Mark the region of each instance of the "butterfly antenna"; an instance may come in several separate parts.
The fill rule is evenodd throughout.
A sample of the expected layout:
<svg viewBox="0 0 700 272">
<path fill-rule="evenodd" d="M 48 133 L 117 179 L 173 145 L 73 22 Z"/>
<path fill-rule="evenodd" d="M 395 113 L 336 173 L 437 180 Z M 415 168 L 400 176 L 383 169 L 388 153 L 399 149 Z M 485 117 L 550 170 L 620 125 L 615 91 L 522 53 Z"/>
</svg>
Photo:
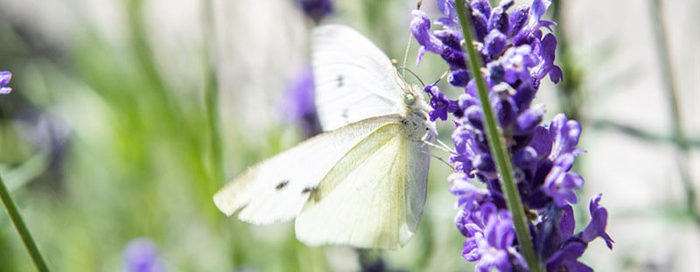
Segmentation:
<svg viewBox="0 0 700 272">
<path fill-rule="evenodd" d="M 412 33 L 409 33 L 407 41 L 406 49 L 405 49 L 403 61 L 402 63 L 402 67 L 406 67 L 406 65 L 410 49 L 412 40 Z M 416 4 L 416 9 L 419 11 L 422 5 L 422 0 L 418 0 Z M 405 70 L 403 70 L 402 73 L 402 77 L 405 78 Z"/>
<path fill-rule="evenodd" d="M 407 60 L 409 53 L 409 51 L 411 46 L 412 38 L 412 33 L 409 33 L 408 36 L 406 47 L 404 54 L 402 65 L 404 67 L 406 67 Z M 405 77 L 405 70 L 403 70 L 402 77 L 406 78 Z"/>
<path fill-rule="evenodd" d="M 438 83 L 447 76 L 448 72 L 449 71 L 445 71 L 433 84 L 434 85 Z"/>
<path fill-rule="evenodd" d="M 433 148 L 435 148 L 445 152 L 451 155 L 457 155 L 457 153 L 456 152 L 452 150 L 441 142 L 439 142 L 443 144 L 441 145 L 436 145 L 431 142 L 427 141 L 424 140 L 423 143 Z"/>
<path fill-rule="evenodd" d="M 456 154 L 456 151 L 453 150 L 447 145 L 439 139 L 436 139 L 437 142 L 445 149 L 450 150 L 451 153 Z"/>
<path fill-rule="evenodd" d="M 404 66 L 402 67 L 397 67 L 397 70 L 402 70 L 403 73 L 404 71 L 404 75 L 405 75 L 405 71 L 407 71 L 415 77 L 421 84 L 424 88 L 425 84 L 424 83 L 418 75 L 414 72 L 408 68 Z M 405 76 L 404 77 L 405 80 Z"/>
<path fill-rule="evenodd" d="M 456 170 L 453 165 L 452 165 L 448 162 L 443 159 L 443 158 L 436 155 L 429 153 L 431 152 L 422 151 L 423 154 L 427 154 L 434 158 L 443 163 L 448 167 L 452 169 L 454 171 Z"/>
<path fill-rule="evenodd" d="M 443 163 L 454 171 L 456 171 L 456 170 L 453 165 L 450 164 L 442 158 L 438 156 L 434 155 L 431 154 L 432 157 Z"/>
</svg>

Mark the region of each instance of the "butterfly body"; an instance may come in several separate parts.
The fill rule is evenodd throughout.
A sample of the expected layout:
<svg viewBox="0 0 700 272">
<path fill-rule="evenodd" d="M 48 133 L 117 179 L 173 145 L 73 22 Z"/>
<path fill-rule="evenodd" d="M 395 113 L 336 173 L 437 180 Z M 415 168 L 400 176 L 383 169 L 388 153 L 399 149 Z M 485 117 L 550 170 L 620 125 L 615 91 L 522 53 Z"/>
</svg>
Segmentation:
<svg viewBox="0 0 700 272">
<path fill-rule="evenodd" d="M 406 244 L 415 232 L 425 202 L 428 170 L 430 158 L 427 142 L 435 140 L 437 134 L 433 123 L 427 119 L 427 104 L 398 75 L 388 58 L 366 38 L 348 27 L 333 25 L 321 27 L 314 31 L 314 51 L 313 58 L 317 112 L 324 132 L 254 166 L 228 184 L 214 196 L 214 203 L 228 216 L 239 210 L 238 219 L 257 224 L 268 224 L 295 219 L 295 230 L 297 238 L 309 245 L 337 244 L 365 248 L 397 248 Z"/>
</svg>

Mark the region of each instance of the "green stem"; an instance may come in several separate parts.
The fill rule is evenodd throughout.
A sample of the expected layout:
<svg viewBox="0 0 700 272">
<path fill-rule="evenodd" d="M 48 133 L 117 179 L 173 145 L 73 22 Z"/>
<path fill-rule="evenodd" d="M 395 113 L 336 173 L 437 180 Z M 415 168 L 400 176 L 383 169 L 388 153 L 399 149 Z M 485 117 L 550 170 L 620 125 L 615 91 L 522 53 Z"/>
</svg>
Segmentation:
<svg viewBox="0 0 700 272">
<path fill-rule="evenodd" d="M 640 140 L 652 143 L 667 144 L 678 146 L 685 145 L 692 149 L 700 149 L 700 138 L 695 136 L 689 136 L 684 139 L 680 139 L 672 135 L 666 135 L 628 125 L 611 120 L 601 119 L 594 119 L 590 121 L 591 128 L 602 130 L 616 131 L 624 134 L 628 136 L 636 138 Z"/>
<path fill-rule="evenodd" d="M 20 214 L 14 201 L 11 197 L 7 189 L 1 176 L 0 177 L 0 197 L 15 228 L 23 242 L 25 247 L 32 259 L 38 271 L 44 272 L 49 270 L 33 238 Z"/>
<path fill-rule="evenodd" d="M 222 143 L 220 135 L 219 116 L 219 95 L 217 81 L 217 66 L 215 54 L 216 52 L 215 28 L 213 8 L 212 0 L 204 1 L 204 20 L 203 24 L 205 59 L 205 83 L 204 90 L 206 111 L 209 127 L 209 131 L 210 157 L 212 177 L 214 184 L 222 184 L 224 177 L 223 170 L 222 147 Z"/>
<path fill-rule="evenodd" d="M 687 164 L 689 157 L 688 153 L 690 149 L 684 131 L 677 85 L 673 76 L 673 70 L 668 45 L 668 38 L 664 21 L 662 20 L 663 7 L 660 0 L 651 0 L 651 12 L 653 23 L 653 30 L 655 38 L 663 82 L 667 93 L 667 97 L 670 108 L 672 127 L 674 136 L 679 139 L 678 150 L 676 157 L 677 164 L 686 196 L 686 204 L 688 213 L 693 217 L 696 224 L 700 227 L 700 212 L 695 205 L 697 194 L 693 186 L 693 182 L 690 177 Z"/>
<path fill-rule="evenodd" d="M 467 19 L 467 13 L 463 0 L 457 0 L 456 6 L 465 41 L 465 47 L 468 54 L 469 65 L 477 86 L 479 99 L 482 107 L 486 128 L 487 140 L 498 170 L 500 176 L 501 186 L 503 190 L 508 208 L 512 216 L 517 238 L 523 255 L 526 260 L 531 271 L 540 271 L 540 266 L 531 240 L 527 221 L 525 216 L 524 209 L 514 178 L 509 154 L 505 147 L 504 141 L 498 128 L 493 110 L 490 105 L 487 86 L 480 72 L 481 63 L 481 59 L 476 51 L 472 42 L 472 29 L 471 20 Z"/>
</svg>

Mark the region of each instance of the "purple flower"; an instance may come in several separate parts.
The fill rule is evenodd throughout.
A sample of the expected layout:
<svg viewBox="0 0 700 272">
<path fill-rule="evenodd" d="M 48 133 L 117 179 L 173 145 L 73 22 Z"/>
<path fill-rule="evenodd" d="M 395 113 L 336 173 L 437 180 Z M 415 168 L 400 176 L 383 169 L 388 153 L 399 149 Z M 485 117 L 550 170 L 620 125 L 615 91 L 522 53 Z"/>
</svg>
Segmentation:
<svg viewBox="0 0 700 272">
<path fill-rule="evenodd" d="M 591 220 L 586 228 L 580 233 L 573 235 L 574 225 L 573 211 L 570 206 L 566 206 L 560 222 L 558 226 L 561 239 L 556 251 L 546 260 L 546 266 L 548 271 L 593 271 L 593 269 L 582 263 L 577 260 L 583 253 L 591 241 L 597 237 L 602 237 L 605 241 L 607 245 L 611 250 L 614 242 L 605 231 L 607 220 L 607 213 L 606 209 L 599 205 L 601 196 L 600 194 L 591 200 L 590 206 Z"/>
<path fill-rule="evenodd" d="M 301 118 L 305 115 L 315 113 L 314 96 L 314 80 L 311 67 L 304 67 L 298 71 L 292 79 L 288 83 L 283 95 L 284 100 L 282 106 L 283 115 L 284 119 L 291 121 L 297 120 Z"/>
<path fill-rule="evenodd" d="M 530 45 L 525 44 L 517 47 L 511 47 L 506 51 L 500 61 L 501 66 L 505 69 L 505 81 L 511 84 L 515 84 L 517 80 L 529 83 L 532 77 L 529 69 L 537 65 L 537 60 L 533 53 Z"/>
<path fill-rule="evenodd" d="M 444 46 L 441 41 L 430 32 L 431 25 L 430 20 L 427 15 L 423 12 L 419 10 L 413 10 L 412 13 L 413 18 L 410 23 L 410 29 L 417 41 L 421 46 L 417 60 L 415 65 L 419 64 L 426 50 L 433 53 L 438 54 L 442 54 Z"/>
<path fill-rule="evenodd" d="M 557 83 L 563 78 L 563 73 L 560 67 L 554 65 L 555 54 L 555 50 L 557 43 L 556 38 L 551 34 L 547 34 L 542 40 L 540 50 L 543 57 L 541 62 L 535 71 L 537 79 L 542 79 L 545 75 L 549 75 L 552 82 Z"/>
<path fill-rule="evenodd" d="M 295 0 L 296 3 L 307 16 L 311 18 L 317 22 L 329 15 L 330 15 L 334 12 L 334 8 L 333 4 L 331 0 Z"/>
<path fill-rule="evenodd" d="M 576 156 L 584 152 L 583 150 L 575 147 L 578 143 L 581 130 L 580 124 L 574 120 L 568 120 L 564 114 L 557 114 L 553 119 L 549 126 L 549 130 L 552 144 L 552 149 L 549 158 L 553 160 L 565 154 Z"/>
<path fill-rule="evenodd" d="M 574 190 L 580 188 L 583 184 L 583 179 L 579 175 L 567 172 L 573 167 L 574 157 L 569 153 L 558 158 L 554 163 L 554 165 L 545 180 L 545 190 L 553 199 L 558 206 L 562 207 L 570 203 L 574 204 L 577 203 L 577 198 Z"/>
<path fill-rule="evenodd" d="M 450 189 L 449 189 L 451 193 L 459 197 L 457 203 L 457 207 L 462 207 L 467 210 L 472 210 L 480 206 L 490 195 L 489 191 L 487 189 L 481 188 L 476 187 L 473 183 L 468 180 L 468 176 L 466 174 L 457 172 L 452 174 L 448 178 L 448 180 L 451 184 Z"/>
<path fill-rule="evenodd" d="M 450 192 L 458 197 L 456 205 L 459 210 L 455 219 L 456 228 L 466 237 L 462 255 L 467 261 L 476 262 L 476 271 L 489 271 L 495 268 L 502 271 L 527 270 L 527 266 L 520 253 L 514 234 L 512 221 L 508 213 L 495 165 L 485 136 L 482 106 L 477 95 L 474 74 L 467 70 L 461 44 L 474 43 L 484 64 L 480 71 L 489 89 L 489 101 L 498 121 L 513 162 L 515 178 L 525 209 L 537 216 L 528 221 L 535 249 L 549 271 L 590 271 L 590 268 L 577 261 L 591 240 L 600 237 L 611 247 L 613 242 L 605 231 L 607 220 L 607 211 L 599 205 L 599 197 L 593 200 L 590 207 L 592 220 L 582 232 L 573 234 L 576 224 L 570 204 L 578 202 L 575 190 L 583 186 L 583 177 L 571 172 L 575 158 L 584 151 L 577 146 L 581 130 L 579 123 L 561 114 L 555 116 L 550 124 L 542 124 L 545 107 L 532 104 L 541 80 L 547 76 L 556 84 L 563 78 L 562 70 L 554 64 L 557 42 L 554 34 L 542 32 L 556 24 L 541 19 L 551 4 L 551 0 L 534 0 L 532 5 L 513 8 L 514 0 L 505 0 L 493 8 L 487 0 L 467 0 L 469 16 L 475 30 L 474 41 L 464 41 L 458 18 L 454 0 L 436 0 L 438 7 L 444 17 L 434 20 L 436 30 L 431 28 L 430 18 L 422 11 L 413 11 L 410 30 L 421 46 L 417 64 L 426 52 L 438 55 L 444 60 L 449 72 L 448 83 L 464 91 L 457 100 L 452 100 L 433 85 L 426 86 L 424 91 L 430 94 L 430 119 L 446 121 L 451 114 L 455 128 L 451 136 L 456 150 L 449 160 L 455 165 L 456 172 L 449 176 Z"/>
<path fill-rule="evenodd" d="M 496 57 L 500 55 L 505 49 L 507 45 L 507 37 L 503 33 L 496 29 L 493 29 L 485 38 L 485 42 L 486 46 L 483 48 L 485 49 L 483 53 L 491 57 Z"/>
<path fill-rule="evenodd" d="M 591 220 L 587 226 L 583 231 L 581 235 L 581 239 L 585 242 L 589 242 L 598 237 L 603 238 L 608 248 L 612 249 L 614 241 L 612 239 L 605 231 L 607 223 L 607 210 L 603 207 L 599 205 L 600 199 L 601 201 L 602 194 L 598 194 L 595 198 L 590 201 L 589 209 L 591 216 Z"/>
<path fill-rule="evenodd" d="M 321 129 L 317 119 L 316 110 L 314 102 L 314 80 L 311 67 L 307 66 L 299 70 L 295 76 L 290 80 L 284 92 L 281 104 L 282 118 L 288 122 L 300 122 L 305 133 L 309 137 L 319 133 Z"/>
<path fill-rule="evenodd" d="M 162 272 L 166 270 L 162 262 L 158 256 L 158 251 L 156 246 L 150 239 L 144 238 L 138 238 L 130 241 L 124 252 L 124 260 L 125 270 L 128 272 Z"/>
<path fill-rule="evenodd" d="M 466 227 L 470 229 L 470 234 L 465 241 L 462 256 L 469 261 L 476 261 L 477 265 L 475 267 L 476 271 L 491 271 L 491 269 L 496 268 L 500 271 L 512 271 L 514 266 L 523 268 L 527 266 L 523 258 L 515 249 L 515 232 L 512 221 L 507 210 L 498 210 L 491 202 L 483 205 L 479 211 L 472 214 L 471 223 L 467 223 Z"/>
<path fill-rule="evenodd" d="M 8 71 L 0 71 L 0 94 L 8 94 L 12 92 L 12 88 L 7 86 L 6 86 L 10 81 L 12 77 L 12 73 Z"/>
<path fill-rule="evenodd" d="M 447 119 L 447 113 L 454 113 L 459 110 L 458 102 L 456 101 L 448 100 L 442 92 L 440 92 L 437 86 L 433 84 L 430 85 L 427 85 L 424 89 L 425 92 L 430 94 L 431 96 L 430 104 L 433 109 L 429 113 L 430 120 L 433 121 L 439 118 L 444 121 Z"/>
<path fill-rule="evenodd" d="M 547 260 L 546 265 L 547 271 L 556 271 L 579 272 L 591 272 L 594 270 L 584 264 L 579 262 L 578 259 L 582 255 L 586 248 L 585 244 L 578 242 L 573 242 L 568 244 L 561 250 L 555 253 L 551 258 Z"/>
</svg>

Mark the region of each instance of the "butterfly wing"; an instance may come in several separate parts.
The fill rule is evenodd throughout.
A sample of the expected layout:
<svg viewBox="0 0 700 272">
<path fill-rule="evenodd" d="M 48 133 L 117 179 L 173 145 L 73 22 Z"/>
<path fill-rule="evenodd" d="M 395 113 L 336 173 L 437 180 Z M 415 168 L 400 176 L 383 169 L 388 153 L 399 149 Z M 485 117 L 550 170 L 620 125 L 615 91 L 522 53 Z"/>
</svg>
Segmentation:
<svg viewBox="0 0 700 272">
<path fill-rule="evenodd" d="M 227 215 L 231 215 L 238 210 L 242 209 L 238 216 L 242 221 L 258 224 L 267 224 L 289 220 L 297 215 L 313 190 L 319 183 L 345 154 L 365 138 L 379 128 L 390 122 L 395 122 L 396 116 L 389 116 L 373 118 L 346 126 L 340 129 L 318 135 L 303 142 L 294 147 L 256 165 L 249 169 L 243 174 L 232 181 L 214 195 L 214 202 L 219 209 Z"/>
<path fill-rule="evenodd" d="M 295 222 L 295 230 L 298 239 L 309 245 L 340 244 L 364 248 L 397 248 L 406 244 L 415 232 L 425 202 L 427 177 L 429 164 L 429 149 L 420 141 L 408 137 L 409 128 L 398 120 L 392 123 L 379 128 L 347 153 L 333 168 L 313 192 Z"/>
<path fill-rule="evenodd" d="M 340 25 L 327 25 L 316 28 L 313 33 L 312 40 L 313 47 L 312 60 L 315 85 L 315 102 L 320 122 L 324 131 L 329 131 L 367 118 L 384 115 L 395 114 L 405 115 L 405 105 L 403 101 L 404 92 L 402 90 L 405 84 L 400 78 L 388 57 L 370 41 L 352 28 Z"/>
</svg>

